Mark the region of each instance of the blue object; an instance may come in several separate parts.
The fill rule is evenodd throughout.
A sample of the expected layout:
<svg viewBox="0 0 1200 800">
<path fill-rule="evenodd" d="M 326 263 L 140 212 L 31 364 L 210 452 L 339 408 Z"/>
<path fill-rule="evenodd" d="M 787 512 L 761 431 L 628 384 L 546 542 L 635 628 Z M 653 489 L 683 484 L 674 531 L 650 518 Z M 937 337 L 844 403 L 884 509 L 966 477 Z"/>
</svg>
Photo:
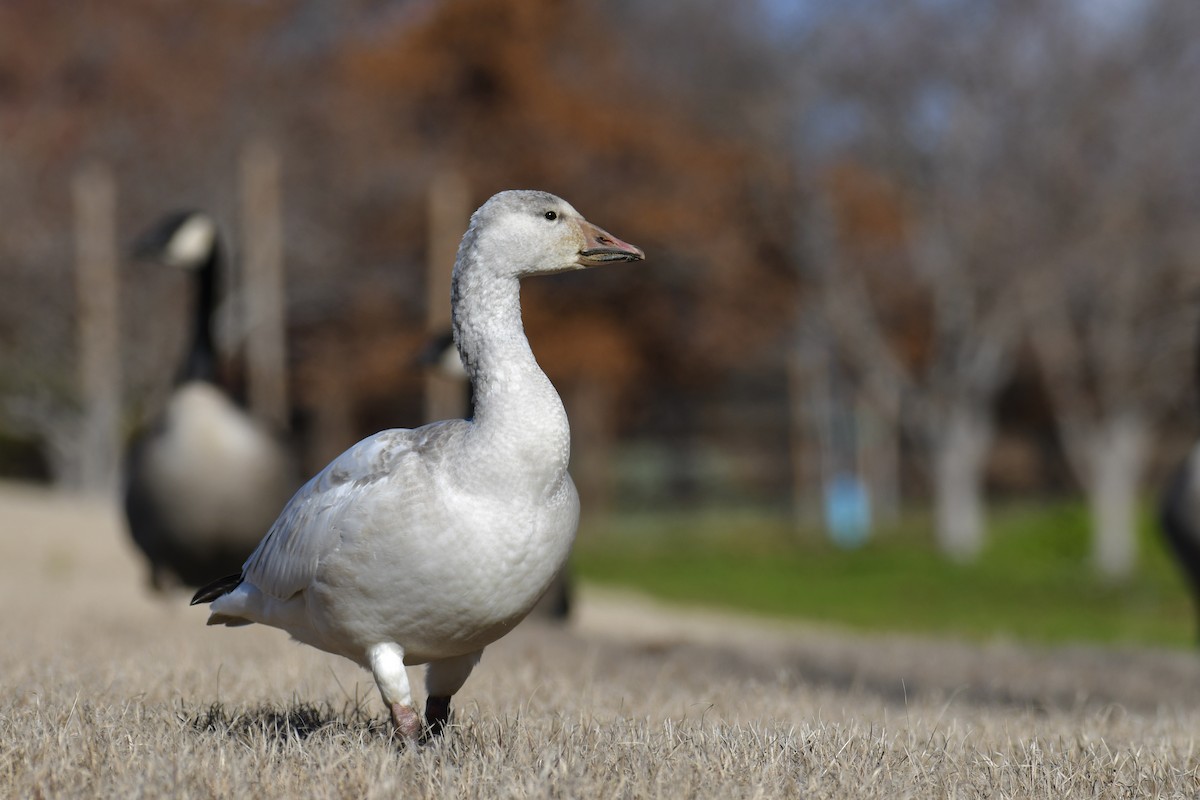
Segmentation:
<svg viewBox="0 0 1200 800">
<path fill-rule="evenodd" d="M 825 518 L 827 530 L 832 541 L 840 547 L 849 549 L 860 546 L 869 538 L 871 521 L 869 494 L 862 481 L 855 475 L 848 473 L 839 473 L 827 484 L 825 492 Z"/>
</svg>

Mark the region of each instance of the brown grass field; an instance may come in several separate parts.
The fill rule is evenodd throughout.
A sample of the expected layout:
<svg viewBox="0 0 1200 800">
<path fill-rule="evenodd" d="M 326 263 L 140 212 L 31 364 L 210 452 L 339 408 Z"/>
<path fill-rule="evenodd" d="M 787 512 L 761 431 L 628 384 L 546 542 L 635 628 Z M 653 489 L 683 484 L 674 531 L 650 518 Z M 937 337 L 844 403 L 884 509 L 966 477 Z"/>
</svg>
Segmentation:
<svg viewBox="0 0 1200 800">
<path fill-rule="evenodd" d="M 0 483 L 0 797 L 332 797 L 805 798 L 1004 797 L 1200 797 L 1200 661 L 1190 653 L 1084 647 L 1031 649 L 1004 642 L 975 645 L 899 636 L 875 637 L 660 607 L 635 598 L 585 590 L 575 620 L 566 628 L 530 621 L 492 648 L 456 700 L 455 724 L 441 741 L 405 751 L 392 740 L 370 675 L 348 662 L 290 642 L 274 629 L 206 629 L 204 608 L 188 608 L 185 594 L 156 599 L 143 587 L 142 570 L 112 507 Z"/>
</svg>

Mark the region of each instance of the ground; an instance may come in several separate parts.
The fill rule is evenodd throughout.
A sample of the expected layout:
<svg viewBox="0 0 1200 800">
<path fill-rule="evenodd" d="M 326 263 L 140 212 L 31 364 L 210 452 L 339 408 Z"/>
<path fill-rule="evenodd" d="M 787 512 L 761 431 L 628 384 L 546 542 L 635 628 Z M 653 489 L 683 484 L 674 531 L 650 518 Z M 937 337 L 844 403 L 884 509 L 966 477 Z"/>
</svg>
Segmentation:
<svg viewBox="0 0 1200 800">
<path fill-rule="evenodd" d="M 454 725 L 440 742 L 408 751 L 389 738 L 384 710 L 369 675 L 348 662 L 290 642 L 280 632 L 259 628 L 207 628 L 204 608 L 188 608 L 186 594 L 153 596 L 114 506 L 12 484 L 0 489 L 0 796 L 341 796 L 730 797 L 735 796 L 874 797 L 1192 797 L 1200 795 L 1200 659 L 1189 652 L 1086 647 L 1033 648 L 1002 640 L 979 645 L 925 638 L 856 635 L 815 624 L 768 623 L 745 617 L 667 607 L 585 586 L 569 626 L 530 621 L 491 648 L 455 702 Z"/>
</svg>

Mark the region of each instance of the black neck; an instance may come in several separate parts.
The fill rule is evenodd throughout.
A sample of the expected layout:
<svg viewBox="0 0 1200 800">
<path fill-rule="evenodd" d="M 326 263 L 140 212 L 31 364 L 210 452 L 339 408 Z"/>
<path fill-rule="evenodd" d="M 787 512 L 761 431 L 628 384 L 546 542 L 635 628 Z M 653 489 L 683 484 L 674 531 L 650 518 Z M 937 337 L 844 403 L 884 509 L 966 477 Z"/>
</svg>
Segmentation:
<svg viewBox="0 0 1200 800">
<path fill-rule="evenodd" d="M 187 357 L 176 379 L 177 384 L 198 380 L 217 382 L 217 357 L 212 328 L 212 316 L 217 304 L 218 264 L 220 260 L 219 246 L 215 243 L 207 259 L 195 269 L 193 297 L 192 322 L 193 327 Z"/>
</svg>

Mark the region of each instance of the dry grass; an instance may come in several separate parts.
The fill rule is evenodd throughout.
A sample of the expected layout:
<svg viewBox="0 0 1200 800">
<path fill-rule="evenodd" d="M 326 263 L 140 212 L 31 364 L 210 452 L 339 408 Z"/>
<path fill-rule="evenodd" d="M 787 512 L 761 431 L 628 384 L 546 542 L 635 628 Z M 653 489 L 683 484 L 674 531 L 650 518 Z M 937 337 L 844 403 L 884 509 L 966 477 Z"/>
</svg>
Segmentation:
<svg viewBox="0 0 1200 800">
<path fill-rule="evenodd" d="M 370 677 L 347 662 L 290 643 L 274 630 L 204 628 L 204 610 L 187 608 L 182 595 L 164 603 L 143 592 L 140 569 L 108 506 L 70 502 L 25 489 L 0 486 L 0 634 L 0 795 L 16 797 L 756 797 L 1194 797 L 1200 794 L 1200 667 L 1190 654 L 1081 648 L 1032 650 L 1001 642 L 982 647 L 900 637 L 861 637 L 809 627 L 777 626 L 664 609 L 644 602 L 589 593 L 569 630 L 527 625 L 490 649 L 457 701 L 454 730 L 431 746 L 405 752 L 392 741 Z"/>
</svg>

